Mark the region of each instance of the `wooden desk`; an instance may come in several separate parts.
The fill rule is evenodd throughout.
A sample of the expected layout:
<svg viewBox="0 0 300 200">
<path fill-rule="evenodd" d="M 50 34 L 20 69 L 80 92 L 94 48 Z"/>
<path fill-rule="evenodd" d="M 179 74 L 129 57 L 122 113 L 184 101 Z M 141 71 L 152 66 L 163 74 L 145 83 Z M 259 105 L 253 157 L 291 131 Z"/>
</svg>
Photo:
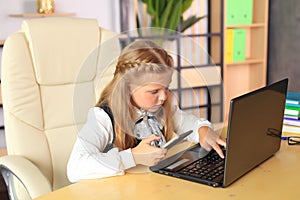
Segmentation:
<svg viewBox="0 0 300 200">
<path fill-rule="evenodd" d="M 150 172 L 139 174 L 128 173 L 123 176 L 106 178 L 102 179 L 86 180 L 63 188 L 37 198 L 39 200 L 57 199 L 72 200 L 81 199 L 136 199 L 191 199 L 215 199 L 219 198 L 223 200 L 229 199 L 233 200 L 262 199 L 270 200 L 287 199 L 291 200 L 300 198 L 300 191 L 299 187 L 300 179 L 300 146 L 288 146 L 287 141 L 283 141 L 280 151 L 268 160 L 226 188 L 214 188 L 204 185 L 187 181 Z"/>
</svg>

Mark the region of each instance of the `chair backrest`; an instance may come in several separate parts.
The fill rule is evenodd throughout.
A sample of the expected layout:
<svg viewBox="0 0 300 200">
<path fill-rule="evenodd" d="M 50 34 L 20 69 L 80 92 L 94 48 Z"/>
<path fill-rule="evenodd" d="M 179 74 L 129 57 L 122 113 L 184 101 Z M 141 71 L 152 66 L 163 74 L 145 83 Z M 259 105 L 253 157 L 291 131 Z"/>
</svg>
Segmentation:
<svg viewBox="0 0 300 200">
<path fill-rule="evenodd" d="M 8 37 L 3 50 L 1 79 L 3 90 L 3 102 L 6 142 L 9 155 L 22 155 L 34 163 L 49 180 L 54 190 L 69 184 L 66 174 L 66 164 L 79 130 L 86 119 L 88 108 L 93 107 L 100 94 L 101 88 L 106 82 L 112 78 L 116 59 L 119 54 L 119 41 L 116 34 L 110 31 L 99 27 L 97 21 L 93 19 L 67 18 L 54 17 L 50 18 L 30 19 L 22 22 L 22 29 Z"/>
</svg>

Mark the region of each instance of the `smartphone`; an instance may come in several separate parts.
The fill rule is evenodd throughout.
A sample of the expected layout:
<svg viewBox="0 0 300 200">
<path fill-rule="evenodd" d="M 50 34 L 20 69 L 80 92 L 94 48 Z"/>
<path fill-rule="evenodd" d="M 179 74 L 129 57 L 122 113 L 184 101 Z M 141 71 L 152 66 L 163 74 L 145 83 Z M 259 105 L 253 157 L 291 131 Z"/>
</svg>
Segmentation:
<svg viewBox="0 0 300 200">
<path fill-rule="evenodd" d="M 174 146 L 180 142 L 194 131 L 190 130 L 181 134 L 179 134 L 174 137 L 161 147 L 164 148 L 169 149 Z"/>
</svg>

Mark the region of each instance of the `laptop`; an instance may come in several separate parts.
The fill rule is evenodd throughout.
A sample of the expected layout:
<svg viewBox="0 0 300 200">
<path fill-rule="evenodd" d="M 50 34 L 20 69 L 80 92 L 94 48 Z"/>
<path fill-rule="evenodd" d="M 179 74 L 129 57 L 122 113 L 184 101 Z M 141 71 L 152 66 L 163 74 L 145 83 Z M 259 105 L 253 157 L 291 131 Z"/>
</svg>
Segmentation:
<svg viewBox="0 0 300 200">
<path fill-rule="evenodd" d="M 281 139 L 281 133 L 283 122 L 284 110 L 288 83 L 288 79 L 284 79 L 277 82 L 251 92 L 235 98 L 231 100 L 230 105 L 229 117 L 227 130 L 226 147 L 224 151 L 225 159 L 220 158 L 214 150 L 207 152 L 197 144 L 186 149 L 158 163 L 157 165 L 150 167 L 151 171 L 165 175 L 200 183 L 209 185 L 215 187 L 226 187 L 260 164 L 265 161 L 273 155 L 280 149 Z"/>
</svg>

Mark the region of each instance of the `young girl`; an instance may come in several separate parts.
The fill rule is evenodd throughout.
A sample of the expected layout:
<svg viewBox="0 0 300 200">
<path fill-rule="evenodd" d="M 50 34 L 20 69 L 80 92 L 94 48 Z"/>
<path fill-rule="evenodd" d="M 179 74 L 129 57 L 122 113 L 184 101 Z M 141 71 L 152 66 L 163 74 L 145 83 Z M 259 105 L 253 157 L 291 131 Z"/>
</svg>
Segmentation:
<svg viewBox="0 0 300 200">
<path fill-rule="evenodd" d="M 140 41 L 135 41 L 124 49 L 119 57 L 112 81 L 106 87 L 103 91 L 99 100 L 95 107 L 89 110 L 87 122 L 80 131 L 76 142 L 71 153 L 67 167 L 67 174 L 70 181 L 75 182 L 83 179 L 98 178 L 119 175 L 123 175 L 126 170 L 139 164 L 147 166 L 152 166 L 156 164 L 165 157 L 167 150 L 160 147 L 173 137 L 175 133 L 182 133 L 192 128 L 193 132 L 187 139 L 192 142 L 198 143 L 207 150 L 215 149 L 222 158 L 224 156 L 219 145 L 225 146 L 225 141 L 218 136 L 212 129 L 212 125 L 209 121 L 193 116 L 182 111 L 176 106 L 172 104 L 172 95 L 168 88 L 171 81 L 174 66 L 172 57 L 161 47 L 150 41 Z"/>
</svg>

